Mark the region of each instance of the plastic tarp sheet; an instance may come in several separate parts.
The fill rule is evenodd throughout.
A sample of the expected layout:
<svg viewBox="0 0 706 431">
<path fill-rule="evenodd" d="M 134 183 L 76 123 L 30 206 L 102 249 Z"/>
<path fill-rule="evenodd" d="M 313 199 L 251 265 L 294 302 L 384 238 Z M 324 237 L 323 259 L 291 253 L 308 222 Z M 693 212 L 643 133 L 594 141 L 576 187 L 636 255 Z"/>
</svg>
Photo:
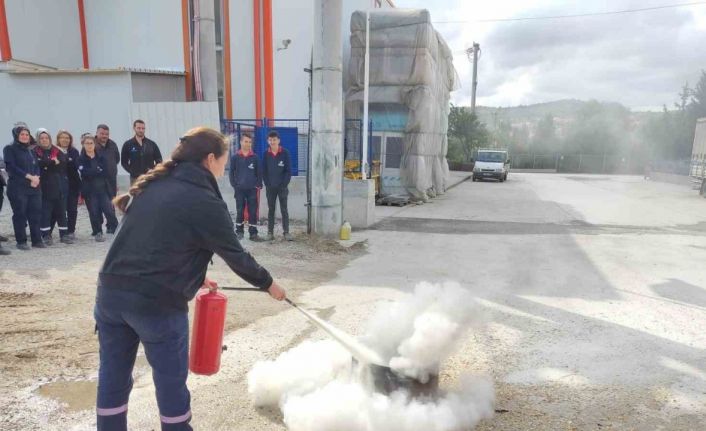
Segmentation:
<svg viewBox="0 0 706 431">
<path fill-rule="evenodd" d="M 407 121 L 404 131 L 404 148 L 400 168 L 401 183 L 414 198 L 425 200 L 445 192 L 450 177 L 446 158 L 448 147 L 447 136 L 450 93 L 458 88 L 458 77 L 453 65 L 452 53 L 441 35 L 433 28 L 428 10 L 397 9 L 371 12 L 369 87 L 369 103 L 380 105 L 404 105 L 408 110 Z M 351 18 L 351 56 L 348 73 L 349 88 L 346 97 L 347 119 L 361 116 L 363 103 L 366 20 L 366 12 L 356 11 Z"/>
</svg>

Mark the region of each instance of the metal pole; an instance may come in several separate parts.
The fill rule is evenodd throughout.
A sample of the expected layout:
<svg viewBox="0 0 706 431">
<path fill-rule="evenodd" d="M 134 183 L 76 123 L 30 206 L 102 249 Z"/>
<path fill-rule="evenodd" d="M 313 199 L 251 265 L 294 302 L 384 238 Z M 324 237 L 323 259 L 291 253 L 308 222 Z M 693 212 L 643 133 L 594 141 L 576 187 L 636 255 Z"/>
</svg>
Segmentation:
<svg viewBox="0 0 706 431">
<path fill-rule="evenodd" d="M 214 1 L 201 0 L 197 3 L 199 16 L 194 18 L 199 21 L 199 32 L 197 36 L 199 44 L 199 60 L 200 80 L 204 101 L 218 101 L 218 89 L 216 59 L 215 24 Z"/>
<path fill-rule="evenodd" d="M 368 158 L 367 154 L 368 142 L 367 138 L 368 134 L 369 108 L 369 73 L 370 57 L 369 53 L 370 47 L 370 11 L 368 7 L 366 10 L 366 30 L 365 43 L 364 66 L 364 80 L 363 115 L 363 127 L 362 136 L 364 137 L 362 140 L 363 153 L 361 161 L 361 170 L 363 174 L 363 178 L 368 178 Z"/>
<path fill-rule="evenodd" d="M 477 73 L 478 55 L 480 48 L 478 43 L 474 42 L 473 45 L 473 71 L 472 96 L 471 107 L 472 113 L 475 113 L 476 103 L 476 95 L 478 82 L 477 81 Z"/>
<path fill-rule="evenodd" d="M 312 82 L 312 119 L 311 130 L 312 140 L 311 159 L 312 193 L 312 232 L 317 235 L 328 236 L 338 235 L 342 220 L 342 200 L 344 151 L 342 135 L 343 125 L 342 60 L 342 36 L 341 32 L 342 12 L 342 0 L 315 0 Z"/>
</svg>

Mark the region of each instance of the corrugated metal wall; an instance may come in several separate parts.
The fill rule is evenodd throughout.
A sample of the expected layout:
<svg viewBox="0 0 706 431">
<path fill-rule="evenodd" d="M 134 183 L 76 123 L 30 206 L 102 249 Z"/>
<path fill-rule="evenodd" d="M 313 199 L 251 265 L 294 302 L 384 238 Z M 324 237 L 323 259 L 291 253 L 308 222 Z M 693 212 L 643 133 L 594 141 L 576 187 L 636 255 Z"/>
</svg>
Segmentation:
<svg viewBox="0 0 706 431">
<path fill-rule="evenodd" d="M 175 147 L 179 139 L 188 129 L 199 126 L 205 126 L 220 130 L 218 102 L 154 102 L 152 103 L 133 103 L 131 109 L 131 121 L 142 119 L 146 124 L 146 136 L 157 143 L 164 158 L 167 159 Z"/>
</svg>

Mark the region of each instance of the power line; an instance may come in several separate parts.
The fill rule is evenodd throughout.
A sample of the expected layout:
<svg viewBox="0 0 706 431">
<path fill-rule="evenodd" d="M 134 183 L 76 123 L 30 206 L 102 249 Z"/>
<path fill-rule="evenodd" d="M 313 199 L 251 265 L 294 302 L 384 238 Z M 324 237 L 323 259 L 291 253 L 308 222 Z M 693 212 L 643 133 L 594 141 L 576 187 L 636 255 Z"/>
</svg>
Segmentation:
<svg viewBox="0 0 706 431">
<path fill-rule="evenodd" d="M 433 24 L 465 24 L 473 22 L 479 23 L 500 22 L 528 21 L 537 20 L 544 20 L 565 19 L 587 17 L 591 17 L 611 15 L 624 14 L 675 8 L 695 6 L 706 5 L 706 1 L 702 1 L 698 2 L 684 3 L 641 8 L 602 12 L 548 16 L 528 17 L 511 18 L 489 19 L 468 20 L 458 21 L 434 21 Z"/>
</svg>

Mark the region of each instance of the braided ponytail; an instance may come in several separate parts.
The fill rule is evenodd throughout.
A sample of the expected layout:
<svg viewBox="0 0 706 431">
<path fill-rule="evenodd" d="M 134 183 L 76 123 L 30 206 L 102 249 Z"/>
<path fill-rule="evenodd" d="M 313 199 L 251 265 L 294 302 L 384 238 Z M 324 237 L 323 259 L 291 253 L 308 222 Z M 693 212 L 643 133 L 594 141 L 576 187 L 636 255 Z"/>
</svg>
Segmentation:
<svg viewBox="0 0 706 431">
<path fill-rule="evenodd" d="M 146 173 L 138 177 L 127 192 L 113 199 L 113 203 L 122 213 L 126 213 L 133 199 L 141 194 L 144 189 L 153 181 L 169 175 L 179 162 L 202 162 L 211 153 L 218 158 L 228 151 L 229 139 L 218 131 L 205 127 L 198 127 L 189 130 L 180 138 L 180 142 L 171 155 L 171 159 L 157 165 Z"/>
</svg>

